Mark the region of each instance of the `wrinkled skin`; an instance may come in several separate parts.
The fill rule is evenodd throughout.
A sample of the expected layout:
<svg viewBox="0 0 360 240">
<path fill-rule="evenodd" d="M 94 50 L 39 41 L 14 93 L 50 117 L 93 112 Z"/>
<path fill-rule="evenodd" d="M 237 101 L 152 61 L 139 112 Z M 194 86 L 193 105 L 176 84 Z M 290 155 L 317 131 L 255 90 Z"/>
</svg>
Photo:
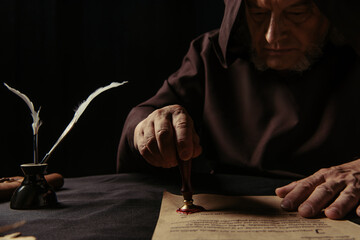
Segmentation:
<svg viewBox="0 0 360 240">
<path fill-rule="evenodd" d="M 319 214 L 323 209 L 326 216 L 331 219 L 341 219 L 348 213 L 357 207 L 356 212 L 359 217 L 360 215 L 360 208 L 359 204 L 360 196 L 360 159 L 358 160 L 334 167 L 322 169 L 318 171 L 314 174 L 302 180 L 293 182 L 290 184 L 280 188 L 276 189 L 276 194 L 280 197 L 284 198 L 281 205 L 282 208 L 289 211 L 298 210 L 299 214 L 304 217 L 313 217 Z"/>
<path fill-rule="evenodd" d="M 302 71 L 307 69 L 311 63 L 306 55 L 318 55 L 318 51 L 327 35 L 329 28 L 329 23 L 327 19 L 311 0 L 246 0 L 246 18 L 251 37 L 251 42 L 257 56 L 257 60 L 268 67 L 277 70 L 298 70 Z"/>
<path fill-rule="evenodd" d="M 182 160 L 186 161 L 201 155 L 202 149 L 199 143 L 199 137 L 195 131 L 192 120 L 184 108 L 178 105 L 170 105 L 154 111 L 145 119 L 138 124 L 134 132 L 134 145 L 135 147 L 145 159 L 150 164 L 157 167 L 170 168 L 178 165 L 178 161 L 177 155 Z"/>
<path fill-rule="evenodd" d="M 299 64 L 315 46 L 321 47 L 329 28 L 329 22 L 311 0 L 246 0 L 246 15 L 253 46 L 259 59 L 269 68 L 280 71 L 299 69 Z M 360 159 L 343 165 L 320 170 L 313 175 L 280 188 L 276 189 L 276 194 L 283 199 L 281 206 L 283 209 L 291 211 L 297 210 L 302 217 L 313 217 L 319 214 L 324 208 L 326 217 L 333 219 L 340 219 L 357 207 L 356 212 L 360 217 L 360 208 L 359 204 L 360 194 Z M 181 160 L 187 160 L 199 156 L 202 150 L 199 144 L 199 138 L 195 131 L 191 118 L 180 105 L 172 105 L 154 111 L 144 120 L 138 124 L 135 130 L 134 141 L 135 147 L 151 166 L 169 168 L 177 165 L 177 152 Z"/>
<path fill-rule="evenodd" d="M 304 0 L 246 0 L 246 16 L 253 46 L 259 59 L 270 68 L 281 71 L 286 70 L 293 70 L 295 66 L 299 66 L 303 58 L 316 46 L 320 46 L 324 40 L 329 28 L 329 22 L 312 1 Z M 281 205 L 283 209 L 291 211 L 298 210 L 300 215 L 304 217 L 313 217 L 317 215 L 325 208 L 325 215 L 329 218 L 334 219 L 338 219 L 342 218 L 353 209 L 357 206 L 360 198 L 360 159 L 353 162 L 338 166 L 320 170 L 311 176 L 283 187 L 276 189 L 276 194 L 280 197 L 284 198 Z M 360 207 L 357 207 L 357 213 L 360 217 Z"/>
</svg>

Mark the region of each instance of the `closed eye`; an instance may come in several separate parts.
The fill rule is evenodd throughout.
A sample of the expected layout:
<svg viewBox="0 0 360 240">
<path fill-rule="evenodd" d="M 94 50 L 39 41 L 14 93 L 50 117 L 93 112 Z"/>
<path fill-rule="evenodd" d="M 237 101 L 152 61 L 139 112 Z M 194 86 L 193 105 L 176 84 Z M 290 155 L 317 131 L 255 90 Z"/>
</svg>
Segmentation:
<svg viewBox="0 0 360 240">
<path fill-rule="evenodd" d="M 253 9 L 249 9 L 249 13 L 251 17 L 252 17 L 254 21 L 259 22 L 264 21 L 266 17 L 270 15 L 272 13 L 269 10 L 260 8 L 251 8 Z"/>
<path fill-rule="evenodd" d="M 311 15 L 311 11 L 309 10 L 296 10 L 292 11 L 294 10 L 290 11 L 285 11 L 285 14 L 287 18 L 295 23 L 301 23 L 307 20 L 310 15 Z"/>
<path fill-rule="evenodd" d="M 312 7 L 311 4 L 303 4 L 305 5 L 291 7 L 286 10 L 285 9 L 285 14 L 288 19 L 296 23 L 300 23 L 304 21 L 311 15 L 311 11 Z"/>
</svg>

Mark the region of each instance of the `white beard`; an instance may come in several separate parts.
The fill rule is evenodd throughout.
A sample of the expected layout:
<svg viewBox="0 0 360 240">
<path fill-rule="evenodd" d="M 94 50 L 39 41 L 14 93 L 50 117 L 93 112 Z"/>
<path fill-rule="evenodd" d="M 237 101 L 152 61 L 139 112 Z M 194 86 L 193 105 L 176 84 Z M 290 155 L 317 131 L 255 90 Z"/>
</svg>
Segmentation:
<svg viewBox="0 0 360 240">
<path fill-rule="evenodd" d="M 321 57 L 323 53 L 322 48 L 323 50 L 323 43 L 316 45 L 315 44 L 306 51 L 304 55 L 300 57 L 300 58 L 292 67 L 287 70 L 297 72 L 302 72 L 307 70 Z M 266 62 L 259 58 L 254 48 L 252 48 L 251 53 L 251 59 L 255 66 L 259 71 L 264 71 L 270 68 L 267 66 Z"/>
</svg>

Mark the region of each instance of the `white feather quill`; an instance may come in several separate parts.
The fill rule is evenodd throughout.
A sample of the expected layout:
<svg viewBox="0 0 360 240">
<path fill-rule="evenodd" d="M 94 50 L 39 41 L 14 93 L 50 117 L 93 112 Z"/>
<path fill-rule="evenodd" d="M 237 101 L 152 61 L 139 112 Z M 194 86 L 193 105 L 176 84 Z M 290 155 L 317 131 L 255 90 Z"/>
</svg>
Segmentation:
<svg viewBox="0 0 360 240">
<path fill-rule="evenodd" d="M 40 107 L 38 111 L 35 111 L 33 103 L 30 100 L 26 95 L 4 83 L 5 86 L 12 92 L 21 98 L 28 106 L 31 112 L 31 115 L 33 119 L 32 127 L 33 131 L 34 136 L 35 135 L 37 134 L 42 123 L 40 120 L 39 114 L 40 112 Z"/>
<path fill-rule="evenodd" d="M 80 104 L 75 113 L 73 118 L 63 132 L 51 149 L 45 156 L 41 162 L 41 163 L 45 163 L 47 161 L 54 150 L 63 139 L 73 127 L 85 110 L 92 100 L 96 97 L 103 92 L 108 90 L 122 85 L 126 83 L 127 83 L 127 81 L 121 82 L 123 83 L 114 82 L 109 85 L 106 86 L 98 89 L 89 96 L 85 101 Z"/>
<path fill-rule="evenodd" d="M 38 132 L 40 127 L 42 123 L 39 116 L 40 111 L 41 107 L 40 107 L 38 111 L 35 111 L 34 105 L 26 95 L 4 83 L 5 86 L 12 92 L 18 96 L 26 103 L 29 108 L 31 112 L 31 115 L 33 119 L 32 127 L 33 131 L 33 145 L 34 159 L 34 163 L 38 163 Z"/>
</svg>

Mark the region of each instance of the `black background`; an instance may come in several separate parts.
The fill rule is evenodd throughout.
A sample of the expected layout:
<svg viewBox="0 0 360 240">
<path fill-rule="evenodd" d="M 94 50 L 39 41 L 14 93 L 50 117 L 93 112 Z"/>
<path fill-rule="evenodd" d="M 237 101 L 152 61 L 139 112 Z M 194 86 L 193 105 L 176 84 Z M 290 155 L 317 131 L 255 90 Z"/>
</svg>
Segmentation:
<svg viewBox="0 0 360 240">
<path fill-rule="evenodd" d="M 0 158 L 0 177 L 21 174 L 19 164 L 33 161 L 31 118 L 29 110 L 23 101 L 5 88 L 2 83 L 4 82 L 26 94 L 33 102 L 37 110 L 41 106 L 40 118 L 44 121 L 39 133 L 39 150 L 41 159 L 55 142 L 72 118 L 76 107 L 93 91 L 114 81 L 129 81 L 128 84 L 108 91 L 97 97 L 90 105 L 73 129 L 55 151 L 49 161 L 49 172 L 59 172 L 68 177 L 110 173 L 115 173 L 117 147 L 124 120 L 131 107 L 152 96 L 168 76 L 178 68 L 191 40 L 200 34 L 219 27 L 224 8 L 223 0 L 83 0 L 0 0 L 0 27 L 1 31 L 0 66 L 1 81 L 0 92 L 1 129 Z"/>
</svg>

